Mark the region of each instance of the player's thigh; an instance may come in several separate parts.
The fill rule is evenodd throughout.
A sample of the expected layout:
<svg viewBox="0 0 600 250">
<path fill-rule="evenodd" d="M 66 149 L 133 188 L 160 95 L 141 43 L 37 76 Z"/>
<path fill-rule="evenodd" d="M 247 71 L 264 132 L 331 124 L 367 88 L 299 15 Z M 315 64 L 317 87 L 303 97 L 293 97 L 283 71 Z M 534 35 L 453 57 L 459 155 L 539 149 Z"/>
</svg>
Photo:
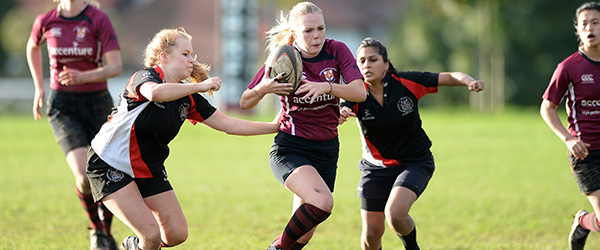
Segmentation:
<svg viewBox="0 0 600 250">
<path fill-rule="evenodd" d="M 315 168 L 309 165 L 305 165 L 298 168 L 288 176 L 284 184 L 286 188 L 302 199 L 302 201 L 313 204 L 323 210 L 327 211 L 331 211 L 333 206 L 333 198 L 329 188 Z"/>
<path fill-rule="evenodd" d="M 139 236 L 145 237 L 146 236 L 155 235 L 159 232 L 159 228 L 153 215 L 151 210 L 149 209 L 141 195 L 135 182 L 132 181 L 122 188 L 104 197 L 102 201 L 113 213 L 116 216 L 124 223 L 128 226 Z"/>
<path fill-rule="evenodd" d="M 152 196 L 147 197 L 144 199 L 147 205 L 151 210 L 163 231 L 164 237 L 168 240 L 174 238 L 183 238 L 180 240 L 185 240 L 187 237 L 188 231 L 187 223 L 179 202 L 173 190 L 169 190 Z"/>
<path fill-rule="evenodd" d="M 411 207 L 417 199 L 417 196 L 414 191 L 408 188 L 401 186 L 394 186 L 390 194 L 386 207 L 386 214 L 391 215 L 399 216 L 403 216 L 407 215 Z"/>
</svg>

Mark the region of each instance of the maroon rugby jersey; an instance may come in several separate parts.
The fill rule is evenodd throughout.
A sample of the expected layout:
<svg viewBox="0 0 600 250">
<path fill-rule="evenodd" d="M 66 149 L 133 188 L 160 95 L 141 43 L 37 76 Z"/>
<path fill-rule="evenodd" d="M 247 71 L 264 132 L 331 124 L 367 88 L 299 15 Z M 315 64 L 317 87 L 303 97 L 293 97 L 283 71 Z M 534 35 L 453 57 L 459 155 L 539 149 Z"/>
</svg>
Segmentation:
<svg viewBox="0 0 600 250">
<path fill-rule="evenodd" d="M 63 66 L 67 66 L 68 68 L 83 71 L 94 69 L 102 66 L 102 55 L 108 51 L 118 50 L 119 46 L 116 34 L 112 25 L 107 15 L 99 9 L 89 5 L 77 16 L 69 18 L 60 16 L 56 8 L 44 14 L 38 16 L 35 20 L 30 36 L 37 45 L 47 42 L 48 53 L 50 60 L 50 87 L 56 90 L 76 92 L 85 92 L 103 90 L 107 88 L 106 81 L 81 85 L 69 86 L 61 85 L 58 79 L 58 75 L 63 70 Z"/>
<path fill-rule="evenodd" d="M 335 96 L 326 93 L 321 95 L 311 104 L 309 99 L 308 101 L 300 99 L 307 93 L 296 94 L 292 93 L 286 96 L 281 96 L 280 100 L 284 112 L 279 130 L 292 135 L 302 137 L 307 139 L 320 141 L 331 140 L 337 136 L 337 129 L 339 113 L 339 98 Z M 348 48 L 344 43 L 330 39 L 326 39 L 322 50 L 315 58 L 302 58 L 303 62 L 303 67 L 302 78 L 314 82 L 328 82 L 336 84 L 340 84 L 340 79 L 342 76 L 346 83 L 363 78 L 352 54 Z M 256 75 L 248 86 L 249 90 L 253 88 L 262 80 L 265 70 L 263 66 Z"/>
<path fill-rule="evenodd" d="M 587 143 L 591 144 L 590 150 L 596 150 L 600 149 L 600 62 L 592 61 L 579 51 L 573 54 L 560 63 L 555 70 L 548 87 L 543 95 L 543 99 L 546 99 L 557 105 L 566 99 L 566 107 L 568 115 L 568 130 L 571 135 Z M 598 83 L 595 82 L 598 78 Z"/>
<path fill-rule="evenodd" d="M 137 71 L 130 79 L 109 119 L 101 128 L 99 132 L 91 142 L 91 146 L 94 151 L 104 162 L 134 178 L 150 178 L 161 173 L 164 168 L 164 162 L 167 158 L 169 153 L 168 143 L 175 138 L 186 119 L 193 123 L 202 122 L 213 114 L 217 110 L 207 100 L 197 93 L 167 102 L 149 101 L 139 93 L 139 87 L 146 82 L 163 83 L 164 75 L 159 67 Z"/>
</svg>

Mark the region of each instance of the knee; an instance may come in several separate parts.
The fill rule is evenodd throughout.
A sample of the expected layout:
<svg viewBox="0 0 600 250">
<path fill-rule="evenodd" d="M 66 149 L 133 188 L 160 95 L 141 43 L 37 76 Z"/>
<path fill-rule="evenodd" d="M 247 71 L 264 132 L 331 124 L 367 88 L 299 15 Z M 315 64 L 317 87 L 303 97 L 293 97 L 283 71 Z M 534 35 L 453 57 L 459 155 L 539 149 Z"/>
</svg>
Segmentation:
<svg viewBox="0 0 600 250">
<path fill-rule="evenodd" d="M 366 242 L 371 243 L 378 242 L 382 237 L 384 233 L 385 229 L 385 227 L 366 227 L 364 231 L 363 229 L 363 240 Z"/>
<path fill-rule="evenodd" d="M 334 201 L 332 196 L 330 193 L 329 195 L 323 194 L 324 195 L 320 196 L 318 200 L 313 203 L 311 202 L 314 205 L 320 209 L 327 212 L 331 213 L 333 209 Z"/>
<path fill-rule="evenodd" d="M 188 230 L 186 225 L 185 227 L 183 227 L 173 228 L 165 232 L 166 236 L 164 243 L 168 245 L 169 246 L 175 246 L 181 244 L 187 240 L 188 236 Z"/>
<path fill-rule="evenodd" d="M 76 176 L 76 186 L 79 191 L 83 193 L 89 193 L 90 187 L 90 183 L 87 177 L 88 176 Z"/>
<path fill-rule="evenodd" d="M 151 231 L 143 232 L 142 235 L 138 236 L 140 240 L 141 241 L 139 246 L 143 249 L 160 249 L 161 243 L 161 237 L 160 230 L 153 230 Z"/>
<path fill-rule="evenodd" d="M 408 223 L 409 217 L 408 211 L 400 210 L 394 210 L 387 208 L 386 209 L 385 214 L 389 224 L 396 225 L 403 225 L 407 223 Z"/>
</svg>

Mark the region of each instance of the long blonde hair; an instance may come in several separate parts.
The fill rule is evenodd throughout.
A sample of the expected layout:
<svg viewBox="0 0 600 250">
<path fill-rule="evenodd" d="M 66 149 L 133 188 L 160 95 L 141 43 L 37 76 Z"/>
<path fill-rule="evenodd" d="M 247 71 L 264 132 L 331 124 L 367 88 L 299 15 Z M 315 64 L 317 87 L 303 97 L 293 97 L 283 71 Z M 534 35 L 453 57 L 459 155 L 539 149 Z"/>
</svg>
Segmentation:
<svg viewBox="0 0 600 250">
<path fill-rule="evenodd" d="M 279 45 L 284 44 L 292 44 L 294 41 L 291 30 L 292 25 L 294 25 L 299 17 L 303 15 L 311 14 L 316 13 L 323 15 L 322 10 L 318 6 L 311 2 L 301 2 L 295 5 L 286 16 L 281 11 L 280 17 L 276 25 L 271 28 L 267 33 L 267 49 L 270 51 Z"/>
<path fill-rule="evenodd" d="M 149 68 L 154 67 L 158 64 L 160 54 L 164 52 L 168 54 L 172 53 L 173 49 L 177 44 L 177 38 L 183 38 L 187 39 L 191 42 L 193 37 L 187 33 L 183 27 L 178 28 L 164 29 L 158 32 L 149 43 L 146 48 L 144 54 L 144 66 Z M 210 69 L 208 65 L 200 63 L 194 60 L 193 65 L 193 70 L 190 76 L 186 81 L 191 82 L 202 82 L 210 77 L 208 73 Z"/>
</svg>

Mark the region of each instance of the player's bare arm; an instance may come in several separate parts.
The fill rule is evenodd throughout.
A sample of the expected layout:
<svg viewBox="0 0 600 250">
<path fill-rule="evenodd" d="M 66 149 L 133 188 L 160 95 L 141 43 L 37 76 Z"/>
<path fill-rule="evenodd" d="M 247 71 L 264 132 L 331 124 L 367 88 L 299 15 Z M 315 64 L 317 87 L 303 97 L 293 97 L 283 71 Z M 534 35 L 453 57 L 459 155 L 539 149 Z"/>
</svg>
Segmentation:
<svg viewBox="0 0 600 250">
<path fill-rule="evenodd" d="M 246 89 L 242 94 L 239 105 L 244 110 L 248 110 L 254 108 L 266 94 L 272 93 L 280 95 L 288 95 L 292 88 L 292 83 L 280 83 L 275 80 L 278 79 L 283 75 L 281 74 L 274 78 L 270 78 L 268 77 L 270 69 L 267 67 L 265 67 L 265 73 L 260 83 L 251 89 Z"/>
<path fill-rule="evenodd" d="M 582 159 L 586 158 L 589 152 L 587 148 L 591 146 L 591 145 L 580 140 L 574 137 L 570 134 L 562 123 L 558 115 L 556 110 L 558 105 L 553 103 L 548 100 L 544 99 L 541 104 L 540 113 L 543 119 L 551 129 L 566 145 L 569 151 L 578 159 Z"/>
<path fill-rule="evenodd" d="M 171 83 L 163 83 L 149 82 L 143 83 L 140 87 L 140 93 L 150 101 L 172 101 L 191 94 L 201 92 L 206 92 L 210 90 L 215 91 L 219 91 L 221 84 L 221 80 L 217 77 L 212 77 L 200 83 L 189 84 Z"/>
<path fill-rule="evenodd" d="M 35 120 L 41 119 L 42 116 L 39 110 L 44 105 L 45 93 L 43 86 L 42 56 L 41 48 L 42 47 L 38 45 L 30 38 L 27 45 L 27 58 L 35 89 L 33 104 L 33 114 Z"/>
<path fill-rule="evenodd" d="M 357 79 L 345 85 L 341 84 L 336 84 L 325 82 L 312 82 L 302 79 L 301 81 L 303 82 L 296 91 L 297 94 L 306 93 L 303 97 L 305 99 L 310 99 L 311 103 L 320 95 L 325 93 L 330 94 L 343 99 L 354 102 L 363 102 L 366 98 L 366 90 L 363 84 L 362 79 Z"/>
<path fill-rule="evenodd" d="M 438 85 L 441 86 L 468 86 L 469 91 L 473 91 L 478 92 L 485 90 L 485 85 L 483 81 L 477 80 L 467 74 L 460 72 L 443 72 L 439 74 Z"/>
</svg>

